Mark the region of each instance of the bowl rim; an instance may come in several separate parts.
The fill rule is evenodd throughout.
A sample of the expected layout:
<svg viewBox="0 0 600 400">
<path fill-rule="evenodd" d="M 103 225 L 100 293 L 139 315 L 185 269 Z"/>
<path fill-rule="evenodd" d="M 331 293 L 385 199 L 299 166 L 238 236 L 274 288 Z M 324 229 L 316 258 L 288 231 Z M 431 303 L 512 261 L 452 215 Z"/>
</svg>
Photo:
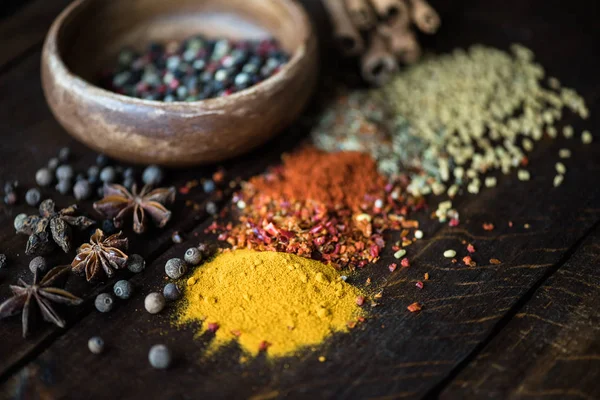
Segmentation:
<svg viewBox="0 0 600 400">
<path fill-rule="evenodd" d="M 44 48 L 45 57 L 42 62 L 48 62 L 51 68 L 68 80 L 72 81 L 76 86 L 83 87 L 94 95 L 115 101 L 135 105 L 157 107 L 167 109 L 176 109 L 180 111 L 193 110 L 198 111 L 198 106 L 209 109 L 217 109 L 236 100 L 254 96 L 264 91 L 268 92 L 272 89 L 284 83 L 288 71 L 292 71 L 297 68 L 307 54 L 307 49 L 314 40 L 313 26 L 304 8 L 294 0 L 279 0 L 291 14 L 289 20 L 304 27 L 304 35 L 301 39 L 300 45 L 295 49 L 290 59 L 277 73 L 258 83 L 240 91 L 225 96 L 193 101 L 179 101 L 167 102 L 156 100 L 148 100 L 117 93 L 103 88 L 85 79 L 71 71 L 64 62 L 59 47 L 58 39 L 61 31 L 65 25 L 65 21 L 80 7 L 85 3 L 96 0 L 76 0 L 66 7 L 53 22 L 45 39 Z"/>
</svg>

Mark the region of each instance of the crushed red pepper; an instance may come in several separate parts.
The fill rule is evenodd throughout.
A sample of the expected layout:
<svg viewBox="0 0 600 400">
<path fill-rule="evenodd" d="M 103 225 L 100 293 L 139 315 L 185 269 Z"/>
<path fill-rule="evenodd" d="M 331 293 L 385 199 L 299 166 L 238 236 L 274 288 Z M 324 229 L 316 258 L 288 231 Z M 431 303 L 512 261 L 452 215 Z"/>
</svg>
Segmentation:
<svg viewBox="0 0 600 400">
<path fill-rule="evenodd" d="M 416 302 L 411 304 L 406 308 L 411 312 L 417 312 L 421 310 L 422 309 L 422 305 L 420 303 Z"/>
<path fill-rule="evenodd" d="M 367 154 L 356 152 L 325 153 L 307 145 L 294 153 L 282 156 L 283 164 L 251 179 L 232 199 L 239 210 L 238 222 L 221 225 L 215 223 L 207 228 L 207 232 L 219 233 L 218 240 L 226 241 L 234 248 L 245 248 L 257 250 L 286 252 L 323 261 L 337 268 L 361 268 L 378 260 L 385 243 L 382 232 L 387 229 L 417 229 L 419 225 L 417 221 L 407 219 L 409 212 L 425 207 L 425 200 L 406 195 L 406 180 L 389 183 L 378 172 L 376 162 Z"/>
</svg>

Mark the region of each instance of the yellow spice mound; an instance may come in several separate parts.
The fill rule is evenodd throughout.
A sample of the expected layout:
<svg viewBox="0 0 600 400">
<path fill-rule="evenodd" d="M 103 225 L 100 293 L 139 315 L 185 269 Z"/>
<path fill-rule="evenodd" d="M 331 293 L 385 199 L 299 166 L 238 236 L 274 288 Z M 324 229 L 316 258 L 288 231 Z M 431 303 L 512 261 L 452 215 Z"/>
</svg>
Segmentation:
<svg viewBox="0 0 600 400">
<path fill-rule="evenodd" d="M 210 324 L 218 324 L 218 329 L 210 346 L 210 353 L 233 340 L 238 341 L 242 349 L 254 356 L 268 343 L 267 355 L 280 356 L 290 354 L 305 346 L 317 345 L 333 332 L 346 331 L 348 322 L 356 320 L 361 311 L 355 301 L 360 292 L 354 287 L 344 282 L 332 267 L 316 261 L 284 253 L 237 250 L 220 254 L 210 262 L 198 267 L 189 280 L 177 322 L 183 324 L 195 321 L 203 321 L 203 329 L 208 329 Z"/>
</svg>

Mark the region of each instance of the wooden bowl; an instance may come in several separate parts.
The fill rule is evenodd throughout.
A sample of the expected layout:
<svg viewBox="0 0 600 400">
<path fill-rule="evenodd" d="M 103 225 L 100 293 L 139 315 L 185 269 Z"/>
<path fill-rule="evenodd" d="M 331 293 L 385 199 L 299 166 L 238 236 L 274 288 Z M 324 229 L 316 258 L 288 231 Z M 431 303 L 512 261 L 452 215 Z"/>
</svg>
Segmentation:
<svg viewBox="0 0 600 400">
<path fill-rule="evenodd" d="M 42 58 L 42 82 L 47 101 L 56 118 L 71 135 L 98 151 L 127 162 L 173 166 L 186 166 L 218 162 L 246 152 L 260 145 L 291 123 L 305 106 L 315 86 L 317 71 L 317 57 L 316 38 L 304 9 L 292 0 L 77 0 L 62 12 L 53 23 L 45 41 Z M 290 61 L 275 75 L 252 87 L 229 96 L 193 102 L 163 102 L 138 99 L 110 92 L 93 85 L 101 68 L 114 64 L 119 49 L 128 46 L 142 50 L 151 41 L 181 40 L 199 33 L 212 37 L 243 38 L 275 37 L 291 56 Z"/>
</svg>

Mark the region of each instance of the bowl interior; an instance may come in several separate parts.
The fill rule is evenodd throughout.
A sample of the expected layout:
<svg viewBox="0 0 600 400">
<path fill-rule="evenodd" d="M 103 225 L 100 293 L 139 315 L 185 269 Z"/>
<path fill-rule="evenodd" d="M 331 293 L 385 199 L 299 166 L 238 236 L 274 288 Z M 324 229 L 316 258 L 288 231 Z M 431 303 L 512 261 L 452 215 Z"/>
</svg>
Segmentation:
<svg viewBox="0 0 600 400">
<path fill-rule="evenodd" d="M 80 4 L 65 20 L 58 34 L 58 49 L 65 64 L 70 71 L 91 83 L 95 83 L 99 72 L 104 68 L 112 65 L 119 51 L 124 47 L 130 47 L 141 51 L 151 42 L 167 42 L 173 40 L 182 40 L 197 34 L 235 39 L 259 39 L 273 37 L 278 40 L 285 51 L 292 55 L 302 44 L 308 33 L 302 21 L 302 16 L 289 6 L 290 0 L 125 0 L 80 0 Z"/>
</svg>

